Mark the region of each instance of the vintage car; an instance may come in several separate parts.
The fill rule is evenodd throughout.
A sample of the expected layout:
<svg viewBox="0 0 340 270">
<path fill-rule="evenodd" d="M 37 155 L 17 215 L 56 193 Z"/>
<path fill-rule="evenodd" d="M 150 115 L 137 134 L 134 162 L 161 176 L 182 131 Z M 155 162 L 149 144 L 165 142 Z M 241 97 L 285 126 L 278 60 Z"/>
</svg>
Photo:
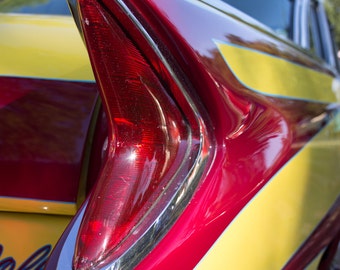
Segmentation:
<svg viewBox="0 0 340 270">
<path fill-rule="evenodd" d="M 340 211 L 340 87 L 337 51 L 322 3 L 314 0 L 170 0 L 68 0 L 68 6 L 61 0 L 31 1 L 0 1 L 0 178 L 0 269 L 293 269 L 339 269 Z"/>
</svg>

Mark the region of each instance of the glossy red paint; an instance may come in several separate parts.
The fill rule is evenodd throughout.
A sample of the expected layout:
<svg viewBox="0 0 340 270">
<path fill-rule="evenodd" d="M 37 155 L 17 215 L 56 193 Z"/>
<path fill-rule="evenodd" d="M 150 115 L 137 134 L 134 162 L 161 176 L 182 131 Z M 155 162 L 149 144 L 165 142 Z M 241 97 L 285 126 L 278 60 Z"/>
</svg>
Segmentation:
<svg viewBox="0 0 340 270">
<path fill-rule="evenodd" d="M 16 197 L 43 200 L 51 200 L 69 202 L 75 202 L 78 194 L 78 187 L 86 138 L 93 109 L 97 96 L 95 83 L 50 80 L 9 77 L 0 77 L 0 83 L 2 87 L 2 91 L 10 97 L 0 110 L 0 169 L 1 181 L 0 196 Z"/>
<path fill-rule="evenodd" d="M 210 162 L 202 177 L 202 181 L 185 211 L 166 235 L 139 265 L 136 269 L 192 269 L 240 211 L 290 158 L 323 127 L 327 120 L 302 130 L 302 125 L 323 113 L 328 114 L 327 105 L 300 100 L 265 96 L 248 89 L 237 80 L 227 66 L 214 43 L 215 39 L 264 51 L 272 55 L 288 59 L 293 62 L 331 73 L 326 68 L 320 67 L 288 44 L 280 42 L 271 36 L 250 28 L 245 24 L 221 13 L 209 6 L 200 2 L 174 0 L 142 1 L 115 1 L 103 0 L 105 12 L 109 12 L 114 22 L 121 27 L 131 42 L 149 62 L 151 67 L 186 116 L 190 114 L 190 110 L 185 108 L 185 102 L 179 90 L 172 83 L 167 69 L 131 19 L 132 15 L 136 17 L 166 59 L 174 73 L 178 77 L 198 109 L 214 143 L 211 148 Z M 120 125 L 132 123 L 124 118 L 115 119 L 116 101 L 113 96 L 103 94 L 110 125 L 114 119 Z M 109 49 L 105 43 L 105 37 L 97 37 L 90 42 L 97 42 L 103 46 L 104 51 Z M 133 14 L 125 14 L 118 2 L 124 2 Z M 114 53 L 109 51 L 107 59 L 103 63 L 114 63 Z M 97 63 L 93 63 L 97 71 L 109 70 Z M 111 131 L 115 128 L 113 124 L 109 129 L 110 140 L 115 141 Z M 105 91 L 110 83 L 104 79 L 102 90 Z M 84 16 L 85 25 L 93 23 Z M 109 73 L 106 79 L 114 77 Z M 119 65 L 126 65 L 118 60 Z M 85 5 L 90 3 L 84 0 Z"/>
<path fill-rule="evenodd" d="M 0 108 L 2 108 L 11 103 L 19 99 L 27 94 L 30 90 L 31 89 L 15 88 L 10 88 L 10 90 L 9 92 L 7 88 L 6 91 L 2 91 L 0 94 Z"/>
<path fill-rule="evenodd" d="M 171 230 L 158 245 L 139 265 L 137 269 L 172 269 L 177 268 L 192 269 L 206 252 L 221 233 L 243 207 L 283 165 L 288 160 L 322 127 L 323 123 L 311 130 L 301 130 L 299 123 L 307 122 L 312 118 L 326 111 L 326 105 L 315 103 L 262 96 L 241 86 L 227 68 L 212 39 L 217 39 L 254 48 L 265 48 L 267 52 L 284 57 L 292 61 L 312 67 L 316 65 L 303 56 L 290 49 L 289 45 L 282 44 L 260 32 L 250 31 L 247 27 L 231 18 L 217 14 L 213 9 L 206 5 L 198 3 L 194 5 L 188 1 L 167 1 L 126 1 L 128 6 L 139 20 L 167 57 L 174 60 L 172 68 L 180 74 L 184 80 L 189 80 L 193 87 L 188 89 L 197 103 L 202 102 L 209 116 L 204 119 L 212 126 L 210 131 L 216 139 L 214 161 L 204 176 L 204 181 L 183 214 Z M 111 1 L 103 1 L 124 25 L 132 25 L 128 18 L 121 14 Z M 150 51 L 143 50 L 160 74 L 164 68 Z M 135 43 L 141 48 L 145 48 L 143 39 L 139 36 L 138 31 L 129 31 Z M 247 40 L 238 38 L 240 32 Z M 189 251 L 191 256 L 185 256 Z"/>
</svg>

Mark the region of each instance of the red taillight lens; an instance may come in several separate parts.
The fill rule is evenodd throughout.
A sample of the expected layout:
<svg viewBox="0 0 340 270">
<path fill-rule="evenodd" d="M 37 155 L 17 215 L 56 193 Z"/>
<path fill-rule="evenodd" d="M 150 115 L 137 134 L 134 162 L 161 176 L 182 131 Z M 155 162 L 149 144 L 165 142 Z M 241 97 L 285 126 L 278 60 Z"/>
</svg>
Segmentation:
<svg viewBox="0 0 340 270">
<path fill-rule="evenodd" d="M 168 92 L 181 92 L 171 76 L 160 80 L 156 72 L 110 12 L 96 1 L 84 1 L 80 1 L 80 10 L 83 32 L 100 89 L 103 102 L 107 114 L 109 126 L 107 157 L 88 204 L 78 236 L 74 260 L 74 269 L 89 269 L 101 267 L 114 262 L 124 255 L 130 266 L 136 264 L 161 237 L 178 216 L 189 193 L 192 193 L 192 178 L 197 177 L 201 171 L 199 167 L 204 159 L 201 154 L 207 145 L 202 138 L 203 125 L 193 113 L 192 106 L 188 102 L 182 111 Z M 136 250 L 129 255 L 125 255 L 132 248 Z"/>
</svg>

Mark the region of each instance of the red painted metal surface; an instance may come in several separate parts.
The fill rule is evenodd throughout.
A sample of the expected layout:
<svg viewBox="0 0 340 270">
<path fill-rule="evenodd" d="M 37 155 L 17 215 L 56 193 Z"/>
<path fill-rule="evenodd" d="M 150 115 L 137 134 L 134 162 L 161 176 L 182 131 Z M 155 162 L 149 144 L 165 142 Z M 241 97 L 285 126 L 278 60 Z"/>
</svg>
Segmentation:
<svg viewBox="0 0 340 270">
<path fill-rule="evenodd" d="M 0 111 L 0 173 L 1 177 L 0 196 L 71 202 L 75 202 L 77 198 L 80 175 L 85 142 L 90 121 L 97 94 L 95 83 L 88 83 L 8 77 L 0 77 L 2 96 L 6 95 Z"/>
<path fill-rule="evenodd" d="M 316 66 L 300 54 L 295 53 L 287 46 L 259 32 L 252 31 L 232 18 L 219 16 L 208 7 L 203 5 L 192 5 L 190 1 L 174 1 L 133 1 L 129 6 L 137 14 L 152 37 L 165 43 L 174 58 L 193 85 L 195 94 L 199 96 L 196 102 L 202 102 L 209 115 L 206 120 L 212 123 L 211 131 L 216 139 L 216 149 L 214 161 L 202 184 L 184 213 L 166 236 L 152 252 L 143 260 L 137 269 L 172 269 L 177 268 L 190 269 L 194 267 L 226 227 L 241 209 L 282 166 L 290 158 L 321 128 L 299 133 L 299 123 L 318 115 L 326 109 L 325 105 L 293 100 L 284 100 L 261 96 L 244 88 L 236 80 L 227 68 L 213 41 L 215 39 L 241 44 L 246 47 L 265 48 L 267 52 L 310 66 Z"/>
<path fill-rule="evenodd" d="M 293 99 L 283 99 L 265 96 L 245 88 L 231 73 L 216 46 L 214 39 L 264 51 L 269 53 L 309 67 L 326 70 L 310 60 L 289 45 L 281 42 L 271 36 L 255 30 L 229 16 L 222 16 L 210 7 L 199 2 L 172 0 L 144 1 L 125 1 L 151 38 L 155 41 L 177 75 L 188 88 L 186 89 L 199 109 L 208 127 L 211 137 L 215 138 L 210 166 L 205 172 L 200 185 L 190 203 L 172 228 L 151 253 L 138 265 L 137 269 L 192 269 L 199 261 L 228 225 L 240 211 L 284 164 L 311 138 L 318 132 L 324 123 L 307 130 L 301 129 L 300 123 L 304 123 L 326 111 L 328 105 Z M 104 0 L 105 4 L 114 16 L 118 18 L 119 24 L 132 40 L 133 44 L 142 51 L 159 77 L 167 73 L 166 69 L 129 17 L 123 13 L 114 1 Z M 179 104 L 182 104 L 176 89 L 171 88 L 171 93 Z"/>
</svg>

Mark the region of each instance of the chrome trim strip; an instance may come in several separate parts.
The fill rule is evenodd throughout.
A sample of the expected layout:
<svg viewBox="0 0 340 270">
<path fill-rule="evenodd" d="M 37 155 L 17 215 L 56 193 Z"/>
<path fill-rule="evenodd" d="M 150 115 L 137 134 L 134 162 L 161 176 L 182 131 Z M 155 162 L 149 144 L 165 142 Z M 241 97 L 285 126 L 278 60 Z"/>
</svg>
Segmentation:
<svg viewBox="0 0 340 270">
<path fill-rule="evenodd" d="M 78 29 L 80 33 L 83 40 L 84 40 L 84 37 L 81 25 L 81 21 L 80 14 L 78 7 L 78 1 L 76 0 L 67 0 L 67 2 L 69 6 L 70 10 L 75 22 Z"/>
<path fill-rule="evenodd" d="M 262 31 L 266 31 L 269 34 L 277 36 L 277 35 L 271 28 L 266 25 L 255 19 L 249 15 L 231 5 L 223 1 L 219 0 L 186 0 L 194 3 L 195 4 L 199 4 L 196 2 L 200 2 L 205 4 L 211 8 L 215 10 L 217 10 L 233 18 L 243 22 L 243 23 L 262 30 Z"/>
<path fill-rule="evenodd" d="M 328 22 L 328 18 L 327 18 L 323 3 L 318 2 L 318 10 L 317 10 L 319 17 L 319 21 L 321 29 L 320 28 L 321 40 L 324 48 L 325 57 L 328 64 L 339 71 L 338 62 L 337 63 L 336 53 L 337 53 L 334 47 L 333 38 L 330 32 L 330 28 Z"/>
<path fill-rule="evenodd" d="M 60 252 L 56 269 L 59 270 L 72 269 L 73 256 L 75 248 L 76 242 L 77 237 L 80 225 L 84 215 L 85 210 L 87 206 L 87 201 L 86 204 L 82 207 L 78 216 L 77 216 L 71 229 L 67 236 L 66 240 L 63 244 L 63 246 Z M 49 265 L 47 265 L 47 269 L 52 269 L 53 266 L 49 267 Z"/>
</svg>

